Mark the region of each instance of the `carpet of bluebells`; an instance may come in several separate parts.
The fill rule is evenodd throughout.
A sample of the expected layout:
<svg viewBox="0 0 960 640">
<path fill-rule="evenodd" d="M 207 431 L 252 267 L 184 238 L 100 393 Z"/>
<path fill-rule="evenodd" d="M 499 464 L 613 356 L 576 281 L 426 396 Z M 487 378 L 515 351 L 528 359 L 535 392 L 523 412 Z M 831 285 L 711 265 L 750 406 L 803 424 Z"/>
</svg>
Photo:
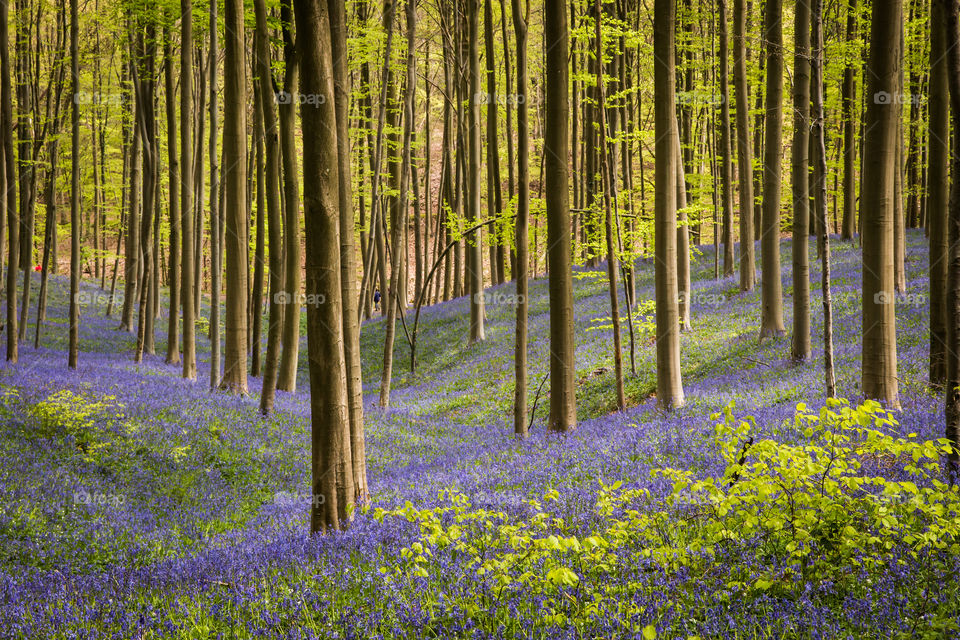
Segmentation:
<svg viewBox="0 0 960 640">
<path fill-rule="evenodd" d="M 450 503 L 521 528 L 535 518 L 562 540 L 596 532 L 599 497 L 615 486 L 661 498 L 671 492 L 671 480 L 653 470 L 666 467 L 688 471 L 699 478 L 721 477 L 727 465 L 716 437 L 717 413 L 732 403 L 734 416 L 753 416 L 757 437 L 795 442 L 806 437 L 793 418 L 799 402 L 816 411 L 825 404 L 822 366 L 820 272 L 810 255 L 814 356 L 799 366 L 789 359 L 792 290 L 789 240 L 782 255 L 787 337 L 758 344 L 759 290 L 740 294 L 736 276 L 713 279 L 713 247 L 701 247 L 693 265 L 692 330 L 681 338 L 686 406 L 667 415 L 656 408 L 654 347 L 647 317 L 636 323 L 635 375 L 626 360 L 628 410 L 615 412 L 608 290 L 602 272 L 576 271 L 575 288 L 579 425 L 573 435 L 558 436 L 545 431 L 548 385 L 535 397 L 549 364 L 547 280 L 538 277 L 530 288 L 531 438 L 520 442 L 512 436 L 514 310 L 510 283 L 490 290 L 485 343 L 468 345 L 468 300 L 463 298 L 424 309 L 420 322 L 416 373 L 409 372 L 409 347 L 398 329 L 392 404 L 387 412 L 376 407 L 384 321 L 369 320 L 362 331 L 367 451 L 372 502 L 344 533 L 308 537 L 309 409 L 305 366 L 296 393 L 277 393 L 277 412 L 267 420 L 257 415 L 259 380 L 251 378 L 251 395 L 241 398 L 207 391 L 206 338 L 199 339 L 200 383 L 182 381 L 177 366 L 164 364 L 166 311 L 158 325 L 158 355 L 133 363 L 134 337 L 104 315 L 103 295 L 89 284 L 81 321 L 80 367 L 66 368 L 66 280 L 54 276 L 40 348 L 22 343 L 19 363 L 0 370 L 0 638 L 369 638 L 424 637 L 850 638 L 955 637 L 960 633 L 960 556 L 934 549 L 918 555 L 896 545 L 879 563 L 851 562 L 827 575 L 790 573 L 781 558 L 752 552 L 749 542 L 721 547 L 706 564 L 668 566 L 628 561 L 611 570 L 593 615 L 580 608 L 588 586 L 572 552 L 570 571 L 551 572 L 552 587 L 524 588 L 496 583 L 476 569 L 475 555 L 439 545 L 423 554 L 422 512 L 436 511 L 450 533 Z M 891 430 L 923 440 L 940 438 L 943 431 L 942 399 L 927 390 L 928 264 L 923 234 L 909 233 L 907 255 L 908 289 L 897 305 L 901 410 Z M 833 258 L 834 337 L 839 396 L 860 403 L 860 248 L 835 240 Z M 638 261 L 638 300 L 653 300 L 653 262 Z"/>
</svg>

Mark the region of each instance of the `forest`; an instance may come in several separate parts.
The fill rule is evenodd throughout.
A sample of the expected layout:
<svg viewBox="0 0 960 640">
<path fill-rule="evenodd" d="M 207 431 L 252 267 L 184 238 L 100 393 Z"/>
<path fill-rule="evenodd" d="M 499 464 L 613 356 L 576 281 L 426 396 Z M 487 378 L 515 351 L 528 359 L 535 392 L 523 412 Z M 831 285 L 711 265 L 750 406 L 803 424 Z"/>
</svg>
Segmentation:
<svg viewBox="0 0 960 640">
<path fill-rule="evenodd" d="M 28 0 L 0 0 L 0 392 L 0 638 L 22 640 L 451 638 L 960 639 L 960 0 Z"/>
</svg>

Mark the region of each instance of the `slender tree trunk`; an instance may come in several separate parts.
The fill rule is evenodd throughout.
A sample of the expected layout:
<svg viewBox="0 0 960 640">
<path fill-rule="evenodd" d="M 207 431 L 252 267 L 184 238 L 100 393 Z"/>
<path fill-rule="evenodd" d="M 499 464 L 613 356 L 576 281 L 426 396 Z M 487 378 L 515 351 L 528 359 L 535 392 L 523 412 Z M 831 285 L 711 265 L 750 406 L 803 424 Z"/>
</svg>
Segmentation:
<svg viewBox="0 0 960 640">
<path fill-rule="evenodd" d="M 304 138 L 315 142 L 304 147 L 304 210 L 306 225 L 306 283 L 308 296 L 322 296 L 326 303 L 307 305 L 307 314 L 312 434 L 312 493 L 314 497 L 311 519 L 311 533 L 340 530 L 350 522 L 355 498 L 353 480 L 346 368 L 343 341 L 340 271 L 337 124 L 333 100 L 305 105 L 301 112 Z M 327 3 L 322 0 L 296 0 L 296 26 L 302 53 L 300 60 L 300 86 L 302 94 L 331 96 L 334 92 L 334 75 Z"/>
<path fill-rule="evenodd" d="M 930 335 L 929 378 L 932 386 L 939 387 L 945 382 L 948 309 L 946 302 L 947 289 L 948 233 L 947 221 L 948 207 L 949 136 L 950 128 L 948 73 L 945 42 L 946 7 L 942 1 L 935 0 L 931 3 L 930 24 L 930 69 L 928 95 L 928 121 L 927 216 L 929 233 Z"/>
<path fill-rule="evenodd" d="M 164 44 L 165 64 L 165 92 L 168 144 L 170 238 L 169 251 L 169 305 L 168 338 L 166 362 L 172 364 L 180 364 L 179 331 L 179 319 L 181 291 L 180 268 L 181 255 L 180 238 L 180 224 L 181 220 L 180 203 L 180 160 L 178 156 L 176 135 L 177 131 L 176 106 L 173 72 L 174 63 L 170 32 L 166 31 Z M 182 76 L 181 90 L 192 81 L 192 76 Z M 190 43 L 184 41 L 183 48 L 190 49 Z M 189 173 L 188 164 L 182 173 Z"/>
<path fill-rule="evenodd" d="M 71 112 L 72 134 L 71 157 L 72 161 L 71 194 L 71 252 L 68 367 L 75 370 L 78 366 L 79 346 L 79 303 L 78 299 L 80 278 L 80 173 L 79 153 L 80 133 L 80 118 L 78 101 L 74 99 Z M 71 84 L 74 96 L 79 95 L 79 31 L 78 0 L 70 0 L 71 22 L 70 48 L 71 52 Z M 8 271 L 15 274 L 16 264 L 13 249 L 15 226 L 11 222 L 10 227 L 11 255 Z M 8 350 L 7 357 L 10 361 L 9 336 L 15 334 L 16 315 L 8 309 Z M 8 286 L 13 289 L 15 298 L 15 275 L 8 278 Z M 14 341 L 13 361 L 16 362 L 16 345 Z M 8 291 L 8 305 L 10 299 Z"/>
<path fill-rule="evenodd" d="M 382 370 L 379 402 L 381 407 L 388 407 L 392 377 L 393 349 L 398 308 L 402 314 L 401 292 L 402 286 L 401 280 L 406 278 L 403 249 L 406 245 L 406 226 L 404 222 L 404 213 L 407 207 L 407 196 L 409 189 L 411 161 L 411 145 L 414 123 L 414 109 L 416 90 L 415 44 L 416 14 L 413 3 L 406 3 L 406 32 L 407 40 L 405 93 L 403 107 L 403 138 L 399 159 L 395 160 L 396 154 L 389 160 L 391 179 L 398 193 L 389 198 L 391 214 L 391 249 L 392 257 L 390 285 L 384 298 L 386 309 L 386 320 Z M 396 83 L 392 82 L 387 107 L 394 110 L 396 101 Z M 400 114 L 395 112 L 391 115 L 395 121 L 392 129 L 399 120 Z"/>
<path fill-rule="evenodd" d="M 196 312 L 194 291 L 197 287 L 197 274 L 194 268 L 194 222 L 193 125 L 193 43 L 192 0 L 181 0 L 181 99 L 180 104 L 181 126 L 181 165 L 182 169 L 181 184 L 182 229 L 181 262 L 181 299 L 183 311 L 183 339 L 182 374 L 185 379 L 196 380 Z"/>
<path fill-rule="evenodd" d="M 819 236 L 821 264 L 821 282 L 824 317 L 824 365 L 825 393 L 828 398 L 835 397 L 835 375 L 833 361 L 833 331 L 832 300 L 830 286 L 830 242 L 827 224 L 826 178 L 827 174 L 824 126 L 824 107 L 822 75 L 823 71 L 824 49 L 822 25 L 823 0 L 814 0 L 813 7 L 811 44 L 813 48 L 811 75 L 813 89 L 812 122 L 812 136 L 818 149 L 817 158 L 819 166 L 815 188 L 820 197 L 817 198 L 817 215 L 820 221 L 820 227 L 823 231 Z"/>
<path fill-rule="evenodd" d="M 957 483 L 960 472 L 960 355 L 960 272 L 960 153 L 955 152 L 960 149 L 960 35 L 960 2 L 956 0 L 932 0 L 935 6 L 939 5 L 939 14 L 944 17 L 946 66 L 953 136 L 951 141 L 954 151 L 951 156 L 951 185 L 947 226 L 949 239 L 946 293 L 947 339 L 946 357 L 945 436 L 950 445 L 948 476 L 952 485 Z"/>
<path fill-rule="evenodd" d="M 528 279 L 527 274 L 528 264 L 529 171 L 529 136 L 526 99 L 527 91 L 527 24 L 529 17 L 529 0 L 521 7 L 521 0 L 512 0 L 513 23 L 516 37 L 517 65 L 517 181 L 518 193 L 516 231 L 516 259 L 513 272 L 516 283 L 517 301 L 516 320 L 515 365 L 514 433 L 522 438 L 527 438 L 527 363 Z"/>
<path fill-rule="evenodd" d="M 851 240 L 856 232 L 856 152 L 855 111 L 856 99 L 855 95 L 856 61 L 850 60 L 844 68 L 842 84 L 842 95 L 844 155 L 843 219 L 841 237 L 845 240 Z M 857 40 L 857 0 L 848 0 L 846 31 L 846 41 L 851 43 Z M 935 60 L 931 50 L 931 61 Z"/>
<path fill-rule="evenodd" d="M 718 0 L 719 42 L 719 80 L 721 96 L 720 151 L 722 189 L 722 241 L 724 246 L 723 265 L 724 276 L 734 274 L 733 209 L 732 131 L 731 130 L 728 79 L 728 46 L 727 7 L 726 0 Z"/>
<path fill-rule="evenodd" d="M 4 202 L 8 232 L 8 257 L 6 285 L 6 328 L 7 332 L 6 361 L 16 363 L 18 358 L 17 295 L 17 279 L 20 249 L 19 244 L 20 221 L 17 206 L 17 181 L 13 148 L 13 125 L 9 48 L 9 2 L 3 2 L 0 6 L 0 116 L 0 133 L 3 145 L 3 182 L 5 198 Z M 76 0 L 71 0 L 71 41 L 72 87 L 75 93 L 78 87 L 76 32 L 77 26 Z M 77 301 L 71 296 L 71 321 Z M 78 107 L 74 102 L 73 112 L 76 119 Z M 75 141 L 72 154 L 76 157 L 77 150 Z M 75 131 L 74 136 L 80 135 Z"/>
<path fill-rule="evenodd" d="M 366 465 L 361 366 L 359 338 L 360 334 L 356 274 L 356 254 L 350 163 L 349 108 L 350 92 L 347 59 L 347 27 L 344 3 L 339 0 L 328 0 L 331 37 L 336 112 L 339 192 L 339 219 L 343 336 L 351 455 L 353 476 L 354 500 L 362 504 L 369 500 Z M 411 33 L 415 17 L 415 6 L 412 2 L 408 8 Z"/>
<path fill-rule="evenodd" d="M 259 94 L 264 124 L 264 153 L 265 159 L 264 182 L 269 241 L 269 307 L 267 341 L 260 405 L 261 414 L 268 415 L 272 412 L 278 373 L 284 309 L 283 301 L 284 273 L 280 202 L 280 176 L 279 172 L 280 154 L 276 113 L 274 109 L 275 94 L 273 89 L 266 7 L 265 0 L 255 0 L 256 28 L 256 69 L 260 90 Z"/>
<path fill-rule="evenodd" d="M 764 171 L 761 251 L 762 257 L 762 289 L 761 293 L 762 317 L 760 338 L 782 336 L 784 332 L 782 289 L 780 274 L 780 202 L 781 180 L 780 164 L 782 121 L 782 78 L 783 58 L 781 24 L 782 0 L 766 0 L 765 32 L 766 50 L 766 115 L 764 127 Z"/>
<path fill-rule="evenodd" d="M 300 214 L 299 174 L 295 137 L 297 100 L 288 99 L 279 104 L 280 143 L 284 196 L 285 291 L 290 302 L 284 307 L 283 318 L 282 348 L 276 388 L 291 393 L 296 391 L 301 318 L 299 300 L 301 285 Z M 284 84 L 285 96 L 292 96 L 297 86 L 298 52 L 299 37 L 295 42 L 291 27 L 294 19 L 291 9 L 290 0 L 282 0 L 280 12 L 283 29 L 285 69 Z"/>
<path fill-rule="evenodd" d="M 807 152 L 818 142 L 811 140 L 809 119 L 811 82 L 810 65 L 810 3 L 800 1 L 795 8 L 795 32 L 793 95 L 794 130 L 792 147 L 792 184 L 793 206 L 792 258 L 793 298 L 793 330 L 791 354 L 794 361 L 806 361 L 811 354 L 810 311 L 810 277 L 808 239 L 810 231 L 810 199 L 809 176 L 811 159 Z M 815 168 L 813 173 L 816 179 L 820 178 L 819 171 Z"/>
<path fill-rule="evenodd" d="M 674 180 L 674 187 L 676 194 L 675 206 L 677 221 L 676 244 L 678 300 L 678 309 L 680 330 L 684 332 L 692 330 L 692 322 L 690 310 L 692 285 L 691 280 L 690 249 L 690 229 L 689 220 L 686 209 L 687 201 L 681 143 L 679 132 L 679 122 L 674 124 L 675 140 L 675 149 L 678 159 L 675 163 L 676 171 L 676 176 Z"/>
<path fill-rule="evenodd" d="M 656 140 L 655 145 L 656 158 L 655 167 L 656 196 L 655 203 L 655 284 L 657 355 L 657 404 L 667 410 L 683 406 L 684 396 L 681 378 L 680 359 L 678 292 L 676 266 L 676 197 L 677 163 L 682 160 L 676 150 L 677 128 L 675 113 L 675 0 L 654 0 L 654 79 L 655 97 L 654 116 Z"/>
<path fill-rule="evenodd" d="M 598 151 L 601 179 L 603 183 L 603 199 L 605 219 L 605 230 L 607 254 L 607 271 L 613 331 L 613 348 L 617 402 L 618 409 L 622 411 L 626 406 L 624 387 L 619 303 L 617 285 L 618 258 L 614 246 L 611 195 L 613 188 L 613 171 L 608 169 L 608 154 L 605 91 L 603 76 L 603 64 L 595 64 L 596 74 L 597 113 L 599 122 L 600 146 Z M 600 0 L 595 0 L 595 19 L 594 21 L 595 53 L 597 60 L 603 60 L 603 45 L 601 27 L 601 7 Z"/>
<path fill-rule="evenodd" d="M 266 247 L 266 204 L 264 155 L 265 137 L 263 100 L 258 79 L 257 63 L 254 59 L 254 71 L 252 84 L 254 91 L 254 118 L 255 158 L 254 163 L 256 179 L 256 215 L 255 220 L 256 234 L 253 269 L 254 273 L 250 299 L 250 350 L 251 360 L 250 371 L 252 376 L 260 377 L 262 370 L 261 347 L 263 304 L 263 284 L 266 259 L 265 255 Z M 258 46 L 255 42 L 254 47 L 255 53 Z M 255 33 L 254 41 L 260 36 Z"/>
<path fill-rule="evenodd" d="M 210 390 L 216 389 L 220 383 L 221 348 L 220 329 L 220 288 L 221 276 L 220 263 L 219 196 L 220 189 L 219 178 L 219 163 L 217 149 L 217 138 L 219 125 L 217 80 L 218 74 L 219 45 L 217 26 L 217 0 L 210 0 L 209 15 L 210 48 L 208 65 L 209 69 L 210 101 L 209 163 L 210 177 L 209 207 L 210 215 L 210 303 L 209 336 L 211 345 Z"/>
<path fill-rule="evenodd" d="M 480 184 L 481 150 L 479 117 L 480 113 L 479 102 L 480 97 L 479 26 L 480 0 L 465 0 L 467 9 L 467 76 L 468 92 L 467 125 L 466 218 L 471 226 L 480 222 Z M 466 239 L 467 249 L 467 281 L 470 298 L 470 343 L 485 340 L 484 323 L 485 312 L 484 297 L 482 235 L 479 229 L 476 233 Z"/>
<path fill-rule="evenodd" d="M 883 99 L 883 91 L 890 97 L 897 92 L 900 49 L 901 0 L 873 0 L 869 61 L 867 68 L 867 100 L 864 124 L 863 167 L 861 178 L 863 290 L 862 388 L 866 397 L 883 401 L 892 409 L 899 409 L 894 286 L 894 184 L 896 167 L 897 107 L 894 100 Z"/>
<path fill-rule="evenodd" d="M 544 7 L 544 31 L 546 54 L 546 125 L 544 144 L 544 170 L 546 181 L 547 237 L 549 269 L 550 342 L 550 429 L 563 432 L 572 430 L 576 427 L 575 352 L 573 333 L 573 314 L 569 209 L 568 202 L 568 127 L 569 115 L 568 90 L 568 33 L 565 0 L 546 0 Z"/>
<path fill-rule="evenodd" d="M 136 125 L 139 129 L 142 141 L 143 165 L 142 196 L 142 211 L 139 232 L 139 244 L 141 252 L 141 275 L 139 279 L 137 337 L 134 358 L 135 362 L 141 362 L 144 352 L 152 355 L 153 317 L 150 295 L 152 290 L 153 248 L 151 233 L 156 205 L 158 170 L 154 100 L 154 78 L 156 39 L 156 25 L 152 22 L 147 22 L 144 33 L 139 36 L 140 43 L 131 64 L 131 72 L 137 105 L 137 116 Z"/>
<path fill-rule="evenodd" d="M 225 257 L 226 277 L 224 372 L 221 388 L 241 394 L 247 393 L 247 289 L 248 272 L 246 266 L 248 250 L 246 214 L 246 92 L 243 5 L 241 0 L 225 0 L 224 117 L 223 145 L 224 163 L 223 175 L 225 200 Z"/>
<path fill-rule="evenodd" d="M 733 17 L 734 63 L 734 89 L 736 104 L 737 153 L 739 187 L 740 239 L 740 290 L 749 292 L 754 288 L 756 280 L 755 251 L 753 221 L 753 174 L 749 120 L 749 99 L 747 86 L 746 51 L 746 21 L 744 0 L 734 0 Z"/>
</svg>

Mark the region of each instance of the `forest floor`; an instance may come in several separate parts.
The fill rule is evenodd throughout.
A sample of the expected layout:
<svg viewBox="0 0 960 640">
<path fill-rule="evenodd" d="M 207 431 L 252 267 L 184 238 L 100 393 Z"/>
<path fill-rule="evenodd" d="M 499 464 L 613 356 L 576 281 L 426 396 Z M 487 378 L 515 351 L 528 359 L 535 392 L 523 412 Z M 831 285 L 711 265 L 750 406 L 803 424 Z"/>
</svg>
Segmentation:
<svg viewBox="0 0 960 640">
<path fill-rule="evenodd" d="M 636 326 L 636 375 L 630 374 L 629 331 L 623 330 L 628 409 L 615 413 L 609 302 L 604 271 L 575 271 L 578 427 L 570 436 L 546 433 L 547 384 L 540 395 L 527 442 L 512 436 L 514 311 L 511 283 L 488 289 L 486 340 L 470 346 L 468 298 L 424 308 L 420 319 L 416 373 L 409 372 L 410 350 L 398 325 L 390 410 L 378 409 L 384 321 L 374 318 L 362 330 L 367 455 L 372 502 L 345 532 L 318 539 L 306 536 L 309 486 L 309 402 L 303 337 L 298 392 L 277 393 L 276 413 L 267 420 L 258 415 L 259 380 L 252 378 L 249 397 L 233 397 L 207 391 L 209 342 L 198 338 L 199 383 L 182 381 L 178 366 L 164 364 L 166 316 L 157 324 L 157 355 L 133 363 L 134 335 L 116 331 L 117 318 L 105 318 L 102 292 L 85 282 L 78 370 L 66 368 L 67 280 L 54 276 L 41 349 L 22 342 L 19 363 L 0 372 L 0 638 L 71 638 L 650 637 L 829 638 L 951 637 L 960 627 L 960 554 L 893 535 L 910 524 L 903 514 L 885 549 L 870 520 L 816 522 L 815 554 L 825 562 L 800 559 L 775 544 L 783 527 L 781 492 L 764 497 L 759 520 L 781 524 L 738 540 L 739 521 L 725 521 L 723 512 L 679 508 L 677 476 L 654 471 L 667 467 L 691 472 L 689 480 L 730 478 L 728 444 L 715 428 L 730 402 L 733 416 L 753 416 L 756 440 L 813 446 L 816 439 L 795 416 L 800 402 L 815 414 L 824 406 L 820 270 L 811 251 L 812 359 L 800 365 L 789 360 L 792 305 L 789 241 L 781 255 L 786 336 L 758 344 L 759 289 L 741 294 L 736 275 L 713 279 L 713 247 L 700 247 L 693 263 L 692 330 L 680 338 L 686 406 L 667 415 L 655 407 L 655 355 L 649 316 Z M 886 429 L 900 443 L 942 437 L 942 399 L 927 389 L 928 331 L 926 240 L 911 230 L 907 248 L 907 291 L 896 304 L 901 411 Z M 860 403 L 860 266 L 858 245 L 833 241 L 834 338 L 838 396 Z M 546 279 L 530 283 L 530 405 L 548 368 L 549 321 Z M 809 508 L 842 512 L 862 496 L 855 485 L 850 495 L 821 496 Z M 875 455 L 873 472 L 895 480 L 907 477 L 896 456 Z M 638 261 L 638 301 L 653 300 L 653 262 Z M 876 408 L 854 415 L 866 425 Z M 702 542 L 719 531 L 724 543 Z M 936 484 L 918 478 L 923 491 Z"/>
</svg>

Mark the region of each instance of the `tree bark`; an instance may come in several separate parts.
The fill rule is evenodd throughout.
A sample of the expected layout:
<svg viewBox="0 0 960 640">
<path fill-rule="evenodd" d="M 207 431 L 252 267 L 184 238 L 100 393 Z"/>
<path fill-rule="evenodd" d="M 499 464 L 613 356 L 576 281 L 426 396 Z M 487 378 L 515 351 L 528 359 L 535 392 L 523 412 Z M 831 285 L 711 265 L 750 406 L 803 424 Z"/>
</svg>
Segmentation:
<svg viewBox="0 0 960 640">
<path fill-rule="evenodd" d="M 573 310 L 570 237 L 570 219 L 568 201 L 568 128 L 569 114 L 568 91 L 568 32 L 565 0 L 546 0 L 544 7 L 544 30 L 546 53 L 546 120 L 544 146 L 544 169 L 546 186 L 547 237 L 549 268 L 550 343 L 550 390 L 551 394 L 549 424 L 551 430 L 566 432 L 576 427 L 575 352 L 573 333 L 574 314 Z"/>
<path fill-rule="evenodd" d="M 328 0 L 333 67 L 337 132 L 339 195 L 339 219 L 343 336 L 351 454 L 353 478 L 354 498 L 358 503 L 366 503 L 369 499 L 366 464 L 361 365 L 359 338 L 360 333 L 357 294 L 355 232 L 352 205 L 352 187 L 350 161 L 349 112 L 350 89 L 347 62 L 347 28 L 344 4 L 339 0 Z M 415 16 L 415 5 L 411 2 L 407 14 Z"/>
<path fill-rule="evenodd" d="M 180 208 L 180 159 L 177 153 L 177 133 L 176 104 L 173 73 L 174 64 L 170 30 L 165 30 L 164 50 L 165 64 L 165 100 L 167 124 L 169 204 L 170 227 L 169 236 L 169 279 L 168 334 L 166 362 L 172 364 L 180 364 L 179 323 L 181 291 L 180 264 L 181 259 L 180 234 L 181 213 Z M 181 91 L 193 80 L 191 76 L 181 76 Z M 185 40 L 182 47 L 189 49 L 190 43 Z M 183 173 L 190 173 L 187 168 Z"/>
<path fill-rule="evenodd" d="M 677 163 L 681 161 L 675 142 L 678 138 L 675 110 L 675 0 L 654 0 L 654 83 L 655 95 L 654 118 L 656 140 L 655 182 L 656 186 L 655 209 L 655 282 L 657 357 L 657 405 L 667 410 L 683 406 L 684 400 L 680 365 L 679 316 L 675 227 L 677 223 L 676 200 Z"/>
<path fill-rule="evenodd" d="M 746 53 L 746 21 L 744 0 L 734 0 L 733 17 L 734 63 L 734 89 L 736 104 L 737 153 L 739 188 L 740 238 L 740 290 L 749 292 L 754 288 L 756 280 L 755 251 L 753 221 L 753 174 L 750 131 L 749 126 L 749 99 L 747 86 Z"/>
<path fill-rule="evenodd" d="M 723 271 L 725 277 L 734 273 L 733 209 L 732 135 L 730 117 L 728 78 L 728 46 L 727 7 L 726 0 L 719 0 L 717 5 L 719 26 L 719 80 L 721 95 L 720 151 L 722 190 L 722 241 L 724 246 Z"/>
<path fill-rule="evenodd" d="M 810 191 L 809 180 L 811 159 L 807 156 L 811 146 L 817 144 L 811 140 L 809 116 L 811 94 L 810 54 L 811 12 L 809 3 L 802 1 L 797 4 L 795 11 L 795 32 L 793 94 L 794 130 L 792 148 L 792 180 L 793 212 L 792 252 L 793 304 L 793 330 L 791 354 L 794 361 L 806 361 L 811 354 L 810 315 L 810 278 L 808 238 L 810 231 Z M 817 168 L 813 172 L 815 178 L 820 178 Z"/>
<path fill-rule="evenodd" d="M 282 348 L 276 388 L 291 393 L 296 391 L 299 354 L 300 328 L 301 315 L 299 301 L 301 285 L 300 210 L 299 175 L 295 135 L 297 101 L 292 99 L 297 83 L 299 35 L 295 41 L 291 28 L 293 19 L 290 0 L 282 0 L 280 9 L 284 46 L 285 71 L 284 82 L 284 94 L 288 99 L 280 102 L 279 107 L 280 144 L 283 180 L 285 266 L 284 270 L 286 299 L 294 302 L 285 304 L 283 316 Z"/>
<path fill-rule="evenodd" d="M 518 192 L 516 230 L 516 260 L 514 264 L 517 296 L 515 356 L 514 432 L 519 437 L 526 438 L 528 434 L 526 402 L 528 373 L 527 369 L 528 275 L 529 159 L 529 136 L 526 98 L 527 90 L 527 25 L 529 17 L 529 0 L 521 7 L 521 0 L 512 0 L 512 14 L 516 39 L 517 89 L 517 184 Z"/>
<path fill-rule="evenodd" d="M 947 222 L 948 208 L 949 136 L 950 128 L 948 73 L 945 42 L 946 34 L 943 26 L 947 20 L 945 3 L 935 0 L 931 3 L 930 24 L 930 69 L 928 95 L 928 121 L 927 216 L 929 233 L 930 335 L 929 378 L 932 386 L 938 387 L 944 384 L 947 337 L 947 311 L 946 299 L 947 289 L 948 231 Z"/>
<path fill-rule="evenodd" d="M 867 100 L 864 127 L 863 155 L 864 159 L 861 178 L 863 290 L 862 388 L 866 397 L 883 401 L 892 409 L 899 409 L 894 286 L 894 184 L 896 165 L 897 110 L 894 98 L 897 91 L 900 60 L 900 24 L 901 0 L 875 0 L 873 5 L 869 60 L 867 68 Z"/>
<path fill-rule="evenodd" d="M 479 117 L 480 113 L 479 102 L 480 98 L 479 27 L 480 0 L 465 0 L 467 9 L 467 70 L 468 100 L 467 115 L 466 215 L 469 225 L 476 225 L 480 220 L 480 186 L 481 150 Z M 473 343 L 485 340 L 484 322 L 485 310 L 484 297 L 482 235 L 479 229 L 474 235 L 466 238 L 467 254 L 466 269 L 468 292 L 470 296 L 470 342 Z"/>
<path fill-rule="evenodd" d="M 196 379 L 196 321 L 195 290 L 197 286 L 197 274 L 194 268 L 194 178 L 193 133 L 193 31 L 192 0 L 181 0 L 181 98 L 180 103 L 181 125 L 181 216 L 182 237 L 181 254 L 181 299 L 183 314 L 182 376 L 190 381 Z"/>
<path fill-rule="evenodd" d="M 325 304 L 307 304 L 307 319 L 312 435 L 312 488 L 311 533 L 322 533 L 339 530 L 349 523 L 355 503 L 353 481 L 341 297 L 339 227 L 339 176 L 336 115 L 332 99 L 305 104 L 301 112 L 304 138 L 314 142 L 304 146 L 304 216 L 306 224 L 306 290 L 308 298 L 323 299 Z M 334 96 L 333 59 L 327 3 L 322 0 L 296 0 L 296 25 L 300 49 L 300 90 L 303 95 Z"/>
<path fill-rule="evenodd" d="M 782 127 L 782 78 L 783 60 L 781 22 L 782 0 L 766 0 L 766 10 L 764 30 L 766 45 L 766 115 L 764 127 L 764 174 L 762 215 L 763 231 L 761 240 L 762 280 L 761 298 L 762 314 L 760 337 L 778 337 L 784 335 L 782 288 L 780 273 L 780 204 L 781 179 L 780 162 Z"/>
<path fill-rule="evenodd" d="M 226 272 L 225 285 L 224 373 L 220 388 L 242 394 L 247 393 L 247 301 L 248 275 L 246 258 L 248 251 L 246 212 L 247 192 L 246 167 L 246 91 L 243 5 L 241 0 L 225 0 L 224 115 L 223 145 L 224 161 L 223 175 L 226 213 L 224 235 L 225 264 Z"/>
</svg>

